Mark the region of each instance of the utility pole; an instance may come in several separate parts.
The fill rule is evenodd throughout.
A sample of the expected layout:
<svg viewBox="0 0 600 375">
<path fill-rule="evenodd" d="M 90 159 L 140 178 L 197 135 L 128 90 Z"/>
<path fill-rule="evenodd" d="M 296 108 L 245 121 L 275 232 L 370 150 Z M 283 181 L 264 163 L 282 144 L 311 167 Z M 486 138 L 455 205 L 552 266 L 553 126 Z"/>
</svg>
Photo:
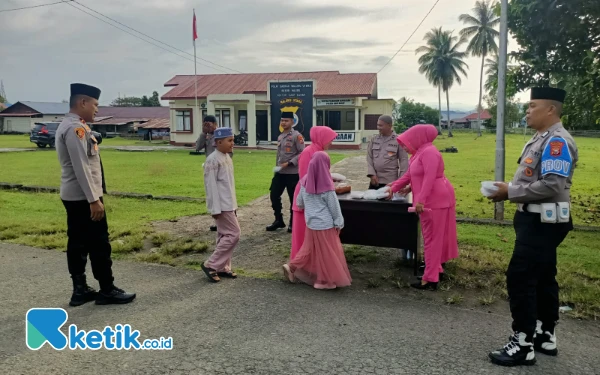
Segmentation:
<svg viewBox="0 0 600 375">
<path fill-rule="evenodd" d="M 508 23 L 507 19 L 508 7 L 508 0 L 501 0 L 500 44 L 499 57 L 498 84 L 497 99 L 498 99 L 497 108 L 496 143 L 495 180 L 499 182 L 505 182 L 505 116 L 506 94 L 507 51 L 508 35 Z M 504 220 L 504 202 L 497 202 L 495 205 L 495 220 Z"/>
</svg>

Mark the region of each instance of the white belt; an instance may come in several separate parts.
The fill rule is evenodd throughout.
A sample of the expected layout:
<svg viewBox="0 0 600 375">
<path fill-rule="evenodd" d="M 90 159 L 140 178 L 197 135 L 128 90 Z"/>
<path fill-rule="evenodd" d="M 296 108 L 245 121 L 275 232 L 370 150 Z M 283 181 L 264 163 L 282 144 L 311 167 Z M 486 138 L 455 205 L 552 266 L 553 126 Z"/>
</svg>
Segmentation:
<svg viewBox="0 0 600 375">
<path fill-rule="evenodd" d="M 520 203 L 518 204 L 517 205 L 517 209 L 522 212 L 538 213 L 542 213 L 543 212 L 541 204 L 524 204 Z M 525 207 L 526 205 L 526 210 L 524 209 Z"/>
</svg>

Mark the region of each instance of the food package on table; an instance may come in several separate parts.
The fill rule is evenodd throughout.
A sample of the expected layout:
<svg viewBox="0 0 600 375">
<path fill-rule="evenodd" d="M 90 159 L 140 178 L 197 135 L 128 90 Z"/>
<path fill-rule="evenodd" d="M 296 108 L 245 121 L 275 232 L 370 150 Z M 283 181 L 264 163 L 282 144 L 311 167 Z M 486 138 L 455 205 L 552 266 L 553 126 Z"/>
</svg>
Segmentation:
<svg viewBox="0 0 600 375">
<path fill-rule="evenodd" d="M 393 196 L 392 201 L 407 202 L 408 202 L 408 198 L 400 193 L 401 192 L 395 192 Z"/>
<path fill-rule="evenodd" d="M 351 192 L 351 186 L 347 184 L 343 183 L 336 185 L 335 190 L 336 194 L 345 194 Z"/>
<path fill-rule="evenodd" d="M 389 193 L 390 187 L 386 186 L 377 190 L 371 190 L 367 191 L 363 197 L 363 199 L 368 200 L 375 200 L 386 199 L 389 195 Z"/>
<path fill-rule="evenodd" d="M 351 199 L 363 199 L 365 192 L 361 191 L 351 191 L 350 196 Z"/>
<path fill-rule="evenodd" d="M 338 173 L 331 173 L 331 178 L 332 176 L 333 181 L 338 182 L 342 182 L 346 180 L 346 177 Z"/>
</svg>

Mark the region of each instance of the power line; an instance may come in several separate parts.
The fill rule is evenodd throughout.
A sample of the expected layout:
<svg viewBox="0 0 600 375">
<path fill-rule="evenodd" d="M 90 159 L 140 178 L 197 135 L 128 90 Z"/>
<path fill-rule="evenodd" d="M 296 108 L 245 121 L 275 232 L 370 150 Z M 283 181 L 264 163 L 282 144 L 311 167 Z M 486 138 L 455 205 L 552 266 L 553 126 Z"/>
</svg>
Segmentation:
<svg viewBox="0 0 600 375">
<path fill-rule="evenodd" d="M 159 43 L 167 46 L 173 49 L 186 54 L 194 58 L 194 55 L 165 43 L 150 36 L 146 34 L 124 24 L 114 19 L 83 4 L 82 4 L 75 0 L 71 0 L 79 5 L 116 23 L 148 38 Z M 227 67 L 199 57 L 196 58 L 219 67 L 233 71 L 233 72 L 242 73 L 242 72 Z"/>
<path fill-rule="evenodd" d="M 7 12 L 23 10 L 36 8 L 43 7 L 65 3 L 70 2 L 75 0 L 62 0 L 64 1 L 59 1 L 57 2 L 44 4 L 32 6 L 23 7 L 19 8 L 15 8 L 11 9 L 0 10 L 0 13 Z"/>
<path fill-rule="evenodd" d="M 417 31 L 427 18 L 437 5 L 438 4 L 440 0 L 436 0 L 436 1 L 433 5 L 429 11 L 421 21 L 419 24 L 405 42 L 400 48 L 377 73 L 380 73 L 397 55 L 408 42 Z"/>
<path fill-rule="evenodd" d="M 159 45 L 145 39 L 126 30 L 90 13 L 85 10 L 78 7 L 74 5 L 69 2 L 64 3 L 86 14 L 122 31 L 134 37 L 161 49 L 168 52 L 192 62 L 195 62 L 194 59 L 189 58 L 167 49 Z M 199 64 L 212 69 L 220 71 L 224 73 L 229 73 L 227 71 L 198 62 Z"/>
</svg>

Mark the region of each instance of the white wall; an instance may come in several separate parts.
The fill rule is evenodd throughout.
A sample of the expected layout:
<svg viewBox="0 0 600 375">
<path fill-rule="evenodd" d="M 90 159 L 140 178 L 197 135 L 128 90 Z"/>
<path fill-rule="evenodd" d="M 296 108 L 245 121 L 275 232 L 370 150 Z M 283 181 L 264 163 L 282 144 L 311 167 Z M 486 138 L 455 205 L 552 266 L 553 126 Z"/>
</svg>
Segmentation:
<svg viewBox="0 0 600 375">
<path fill-rule="evenodd" d="M 31 132 L 33 122 L 31 118 L 27 117 L 4 117 L 4 132 L 16 132 L 25 134 Z"/>
</svg>

